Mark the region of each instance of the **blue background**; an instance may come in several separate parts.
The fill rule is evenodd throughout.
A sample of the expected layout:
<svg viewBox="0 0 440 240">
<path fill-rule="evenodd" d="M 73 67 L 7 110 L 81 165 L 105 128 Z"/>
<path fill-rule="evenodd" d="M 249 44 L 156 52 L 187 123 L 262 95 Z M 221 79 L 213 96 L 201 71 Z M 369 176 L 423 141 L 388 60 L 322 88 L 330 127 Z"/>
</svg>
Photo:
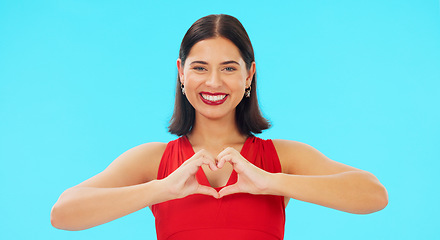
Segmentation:
<svg viewBox="0 0 440 240">
<path fill-rule="evenodd" d="M 438 239 L 439 193 L 438 180 L 440 133 L 440 13 L 438 0 L 303 1 L 181 1 L 162 3 L 143 1 L 12 1 L 0 0 L 0 157 L 1 205 L 0 239 L 155 239 L 154 217 L 147 208 L 110 223 L 84 231 L 72 232 L 57 230 L 50 225 L 50 210 L 62 191 L 100 172 L 121 153 L 137 145 L 152 141 L 167 142 L 175 138 L 165 130 L 173 108 L 177 56 L 181 39 L 192 23 L 202 16 L 214 13 L 232 14 L 241 21 L 250 35 L 256 55 L 259 97 L 263 113 L 271 120 L 273 127 L 259 136 L 265 138 L 280 138 L 306 142 L 333 159 L 369 171 L 376 175 L 389 191 L 389 205 L 383 211 L 368 215 L 354 215 L 299 201 L 291 201 L 287 208 L 286 239 Z"/>
</svg>

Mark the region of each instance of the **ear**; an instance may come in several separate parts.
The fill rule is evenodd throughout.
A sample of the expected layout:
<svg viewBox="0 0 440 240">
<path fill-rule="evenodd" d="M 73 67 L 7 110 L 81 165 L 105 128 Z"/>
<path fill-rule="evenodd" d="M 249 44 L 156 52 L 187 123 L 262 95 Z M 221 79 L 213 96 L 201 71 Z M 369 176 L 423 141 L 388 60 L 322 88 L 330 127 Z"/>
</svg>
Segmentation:
<svg viewBox="0 0 440 240">
<path fill-rule="evenodd" d="M 181 65 L 182 63 L 181 59 L 179 57 L 177 60 L 177 66 L 179 77 L 181 84 L 183 84 L 183 66 Z"/>
<path fill-rule="evenodd" d="M 254 62 L 253 61 L 249 70 L 248 69 L 248 74 L 246 80 L 246 88 L 249 88 L 252 82 L 253 76 L 255 75 L 256 69 L 256 63 Z"/>
</svg>

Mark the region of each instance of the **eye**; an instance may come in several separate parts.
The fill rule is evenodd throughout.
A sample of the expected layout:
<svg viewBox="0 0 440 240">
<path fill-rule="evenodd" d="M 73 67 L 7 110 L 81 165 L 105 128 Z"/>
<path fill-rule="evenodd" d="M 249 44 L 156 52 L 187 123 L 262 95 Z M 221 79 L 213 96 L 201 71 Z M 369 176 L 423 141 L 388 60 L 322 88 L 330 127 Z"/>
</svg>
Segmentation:
<svg viewBox="0 0 440 240">
<path fill-rule="evenodd" d="M 236 70 L 236 68 L 232 67 L 226 67 L 223 69 L 229 72 L 232 72 Z"/>
<path fill-rule="evenodd" d="M 207 69 L 205 68 L 200 66 L 196 66 L 191 69 L 193 69 L 197 71 L 204 71 Z"/>
</svg>

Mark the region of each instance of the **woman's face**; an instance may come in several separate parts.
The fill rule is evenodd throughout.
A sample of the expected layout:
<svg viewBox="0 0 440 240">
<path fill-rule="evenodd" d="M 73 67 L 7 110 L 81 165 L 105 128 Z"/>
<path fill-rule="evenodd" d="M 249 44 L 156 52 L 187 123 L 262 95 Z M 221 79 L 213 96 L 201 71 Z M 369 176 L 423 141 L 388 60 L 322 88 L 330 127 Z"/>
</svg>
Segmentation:
<svg viewBox="0 0 440 240">
<path fill-rule="evenodd" d="M 198 42 L 191 49 L 184 66 L 181 66 L 181 60 L 177 59 L 177 65 L 181 82 L 185 88 L 185 94 L 188 100 L 196 111 L 196 118 L 199 114 L 207 118 L 216 119 L 228 116 L 234 116 L 236 107 L 242 99 L 246 88 L 250 86 L 255 70 L 255 63 L 253 62 L 251 68 L 247 70 L 246 65 L 240 54 L 239 50 L 230 40 L 221 37 L 217 37 Z"/>
</svg>

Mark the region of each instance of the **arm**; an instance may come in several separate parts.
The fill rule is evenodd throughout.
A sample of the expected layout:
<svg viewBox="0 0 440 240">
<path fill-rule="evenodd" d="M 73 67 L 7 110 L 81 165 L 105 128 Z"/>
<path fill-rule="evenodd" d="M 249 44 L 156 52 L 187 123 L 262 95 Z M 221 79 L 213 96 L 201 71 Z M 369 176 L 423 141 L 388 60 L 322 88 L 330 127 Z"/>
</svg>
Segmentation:
<svg viewBox="0 0 440 240">
<path fill-rule="evenodd" d="M 62 194 L 57 202 L 52 209 L 51 214 L 51 222 L 53 226 L 59 229 L 75 231 L 87 229 L 114 220 L 151 205 L 168 200 L 165 195 L 166 193 L 165 189 L 161 187 L 160 181 L 154 180 L 149 182 L 131 186 L 112 188 L 107 188 L 78 186 L 68 189 Z"/>
<path fill-rule="evenodd" d="M 373 174 L 332 160 L 328 158 L 317 150 L 310 146 L 299 142 L 282 140 L 273 140 L 274 144 L 277 150 L 284 173 L 274 174 L 272 175 L 269 189 L 272 194 L 281 195 L 347 212 L 359 214 L 365 214 L 375 212 L 385 208 L 388 203 L 388 195 L 385 188 Z"/>
<path fill-rule="evenodd" d="M 269 173 L 255 166 L 242 157 L 236 150 L 229 148 L 220 153 L 218 157 L 219 161 L 218 166 L 221 168 L 225 162 L 230 162 L 239 175 L 237 183 L 222 189 L 219 193 L 221 197 L 230 194 L 241 192 L 245 192 L 253 194 L 264 194 L 279 195 L 317 204 L 347 212 L 360 214 L 371 213 L 382 209 L 388 204 L 388 196 L 386 190 L 380 183 L 375 176 L 370 173 L 331 160 L 312 147 L 302 143 L 292 141 L 280 140 L 272 140 L 275 146 L 282 166 L 282 173 Z"/>
<path fill-rule="evenodd" d="M 212 170 L 216 170 L 215 161 L 206 151 L 200 151 L 193 156 L 167 177 L 156 181 L 158 166 L 166 145 L 162 143 L 147 143 L 131 149 L 119 157 L 102 172 L 80 184 L 65 191 L 54 205 L 51 212 L 51 222 L 54 227 L 67 230 L 81 230 L 93 227 L 111 221 L 148 206 L 173 199 L 181 198 L 196 193 L 219 197 L 216 190 L 198 184 L 195 175 L 199 167 L 204 164 L 210 165 Z"/>
<path fill-rule="evenodd" d="M 67 230 L 81 230 L 105 223 L 133 212 L 153 204 L 166 200 L 166 195 L 163 191 L 160 181 L 155 180 L 160 159 L 166 145 L 162 143 L 148 143 L 136 147 L 129 150 L 117 158 L 102 172 L 78 185 L 71 188 L 62 193 L 58 200 L 53 207 L 51 213 L 51 222 L 54 227 Z"/>
</svg>

